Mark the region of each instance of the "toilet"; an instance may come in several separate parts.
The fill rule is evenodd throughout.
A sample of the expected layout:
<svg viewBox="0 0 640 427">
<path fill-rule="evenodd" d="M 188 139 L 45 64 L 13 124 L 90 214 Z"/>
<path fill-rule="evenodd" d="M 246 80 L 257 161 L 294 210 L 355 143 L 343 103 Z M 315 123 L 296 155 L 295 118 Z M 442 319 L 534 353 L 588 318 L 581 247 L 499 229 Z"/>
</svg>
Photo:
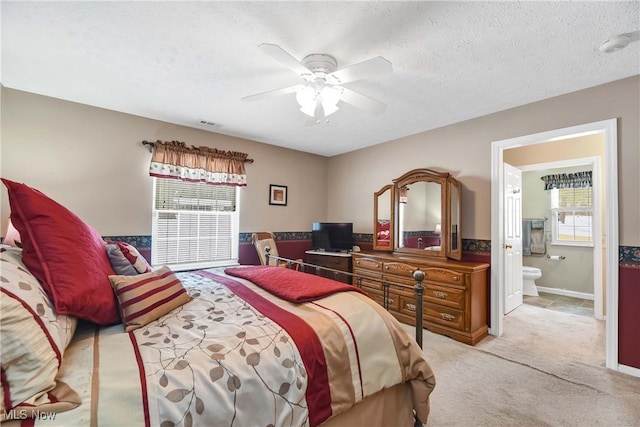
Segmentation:
<svg viewBox="0 0 640 427">
<path fill-rule="evenodd" d="M 530 296 L 539 296 L 536 285 L 535 280 L 539 279 L 542 275 L 541 271 L 539 268 L 527 266 L 522 266 L 523 276 L 523 294 Z"/>
</svg>

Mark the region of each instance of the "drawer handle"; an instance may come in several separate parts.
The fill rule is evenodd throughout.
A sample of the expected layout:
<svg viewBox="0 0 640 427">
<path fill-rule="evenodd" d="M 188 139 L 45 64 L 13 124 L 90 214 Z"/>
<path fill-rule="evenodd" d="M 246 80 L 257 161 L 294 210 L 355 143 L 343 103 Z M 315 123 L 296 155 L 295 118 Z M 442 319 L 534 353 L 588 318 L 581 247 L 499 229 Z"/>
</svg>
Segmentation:
<svg viewBox="0 0 640 427">
<path fill-rule="evenodd" d="M 460 276 L 454 276 L 451 278 L 455 281 L 460 281 Z"/>
<path fill-rule="evenodd" d="M 447 321 L 451 321 L 455 319 L 456 316 L 452 315 L 448 313 L 440 313 L 442 319 Z"/>
<path fill-rule="evenodd" d="M 433 291 L 434 294 L 436 298 L 443 299 L 445 299 L 448 295 L 447 293 L 439 291 Z"/>
<path fill-rule="evenodd" d="M 412 311 L 416 311 L 416 306 L 417 305 L 408 303 L 406 305 L 405 303 L 405 307 L 409 310 Z"/>
<path fill-rule="evenodd" d="M 389 304 L 394 304 L 394 300 L 390 298 L 386 298 L 386 303 Z"/>
</svg>

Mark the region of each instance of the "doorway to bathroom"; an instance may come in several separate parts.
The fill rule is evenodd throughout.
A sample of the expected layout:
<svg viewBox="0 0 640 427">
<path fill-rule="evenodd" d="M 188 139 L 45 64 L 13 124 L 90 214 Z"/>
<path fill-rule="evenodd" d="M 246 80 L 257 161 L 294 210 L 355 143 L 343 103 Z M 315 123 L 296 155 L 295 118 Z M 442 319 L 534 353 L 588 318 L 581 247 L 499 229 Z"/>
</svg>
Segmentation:
<svg viewBox="0 0 640 427">
<path fill-rule="evenodd" d="M 499 336 L 504 332 L 504 319 L 506 276 L 504 258 L 507 250 L 505 247 L 504 224 L 504 178 L 503 165 L 506 161 L 504 156 L 511 157 L 514 152 L 521 158 L 526 160 L 517 167 L 536 169 L 549 166 L 557 166 L 557 162 L 580 164 L 591 163 L 601 188 L 594 191 L 596 197 L 601 197 L 600 201 L 594 201 L 594 206 L 600 208 L 599 219 L 593 221 L 593 284 L 594 314 L 602 319 L 606 314 L 606 348 L 604 357 L 608 368 L 618 370 L 617 353 L 618 324 L 617 320 L 618 302 L 617 250 L 618 246 L 617 175 L 617 146 L 616 119 L 593 123 L 494 142 L 492 148 L 492 243 L 491 262 L 493 267 L 491 273 L 491 334 Z M 601 142 L 599 153 L 589 152 L 585 141 L 600 138 Z M 563 254 L 548 254 L 555 257 Z"/>
<path fill-rule="evenodd" d="M 571 298 L 592 301 L 591 310 L 595 319 L 604 320 L 603 288 L 603 238 L 602 225 L 605 220 L 602 205 L 607 200 L 602 188 L 601 160 L 605 153 L 604 133 L 589 134 L 551 143 L 504 150 L 505 161 L 517 165 L 521 176 L 521 193 L 523 225 L 523 239 L 522 262 L 523 268 L 537 269 L 535 286 L 524 287 L 524 296 L 544 292 L 547 296 L 538 300 L 529 298 L 529 303 L 556 304 L 578 305 Z M 531 149 L 543 150 L 538 157 L 555 158 L 558 151 L 563 151 L 567 157 L 589 153 L 590 157 L 575 158 L 531 164 Z M 568 298 L 553 298 L 548 295 L 559 295 Z"/>
</svg>

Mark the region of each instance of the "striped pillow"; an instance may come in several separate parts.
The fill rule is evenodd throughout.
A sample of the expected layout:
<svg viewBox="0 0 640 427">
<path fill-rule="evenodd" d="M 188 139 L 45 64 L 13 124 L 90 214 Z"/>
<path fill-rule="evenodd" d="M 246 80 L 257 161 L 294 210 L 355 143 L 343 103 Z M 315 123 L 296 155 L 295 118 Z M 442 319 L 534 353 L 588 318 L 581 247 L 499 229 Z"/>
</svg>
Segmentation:
<svg viewBox="0 0 640 427">
<path fill-rule="evenodd" d="M 163 267 L 159 270 L 134 276 L 118 275 L 110 275 L 109 279 L 116 294 L 121 317 L 127 333 L 143 326 L 191 300 L 181 282 L 169 267 Z"/>
</svg>

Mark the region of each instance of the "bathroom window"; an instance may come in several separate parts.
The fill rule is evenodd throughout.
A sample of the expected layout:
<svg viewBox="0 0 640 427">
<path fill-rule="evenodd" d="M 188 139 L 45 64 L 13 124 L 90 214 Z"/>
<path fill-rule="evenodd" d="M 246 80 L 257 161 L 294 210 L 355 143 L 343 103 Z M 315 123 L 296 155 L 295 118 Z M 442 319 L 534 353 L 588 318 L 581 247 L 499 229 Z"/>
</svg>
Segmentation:
<svg viewBox="0 0 640 427">
<path fill-rule="evenodd" d="M 572 188 L 554 189 L 550 191 L 551 201 L 552 223 L 552 244 L 579 246 L 593 246 L 593 220 L 592 187 L 585 187 L 583 188 Z"/>
</svg>

